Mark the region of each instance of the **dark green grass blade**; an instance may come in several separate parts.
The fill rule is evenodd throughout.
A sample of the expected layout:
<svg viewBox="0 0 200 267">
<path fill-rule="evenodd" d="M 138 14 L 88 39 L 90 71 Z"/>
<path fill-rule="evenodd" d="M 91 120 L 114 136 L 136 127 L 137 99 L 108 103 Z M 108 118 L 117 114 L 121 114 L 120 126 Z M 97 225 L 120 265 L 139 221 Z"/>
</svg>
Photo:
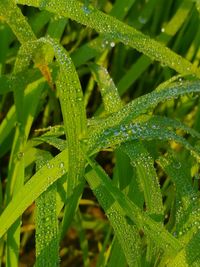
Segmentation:
<svg viewBox="0 0 200 267">
<path fill-rule="evenodd" d="M 92 171 L 85 176 L 87 181 L 90 185 L 102 207 L 103 207 L 110 222 L 113 228 L 122 248 L 125 255 L 127 261 L 130 266 L 135 266 L 139 263 L 140 253 L 140 240 L 139 233 L 135 225 L 131 225 L 125 217 L 125 214 L 123 209 L 118 203 L 114 201 L 113 197 L 108 193 L 108 188 L 102 186 L 102 188 L 98 187 L 98 189 L 94 188 L 94 184 L 97 182 L 96 173 Z"/>
<path fill-rule="evenodd" d="M 129 103 L 117 112 L 112 114 L 106 118 L 101 121 L 98 122 L 98 126 L 97 128 L 99 132 L 103 129 L 117 125 L 123 122 L 127 122 L 132 120 L 139 116 L 140 115 L 147 113 L 147 112 L 152 110 L 160 103 L 168 100 L 173 99 L 186 94 L 193 93 L 198 93 L 200 92 L 199 81 L 193 81 L 195 82 L 176 83 L 161 90 L 156 90 L 150 93 L 140 97 L 136 99 Z"/>
<path fill-rule="evenodd" d="M 57 184 L 55 183 L 52 185 L 36 199 L 36 218 L 35 216 L 36 224 L 36 262 L 35 266 L 37 267 L 50 266 L 48 267 L 55 266 L 59 266 L 59 240 L 58 225 L 56 209 L 56 200 Z M 36 166 L 37 170 L 46 165 L 50 166 L 48 161 L 52 159 L 52 156 L 46 152 L 43 152 L 38 158 L 36 162 Z"/>
<path fill-rule="evenodd" d="M 157 246 L 162 247 L 167 251 L 169 250 L 175 254 L 179 251 L 181 247 L 180 243 L 167 232 L 163 227 L 156 223 L 142 212 L 141 210 L 125 197 L 125 195 L 118 189 L 112 185 L 112 183 L 100 166 L 96 164 L 88 158 L 87 158 L 91 166 L 92 166 L 93 170 L 86 175 L 86 179 L 97 197 L 99 201 L 101 201 L 105 211 L 113 206 L 108 205 L 108 198 L 111 198 L 113 202 L 112 205 L 117 202 L 119 206 L 123 208 L 123 210 L 130 218 L 139 228 L 143 226 L 144 232 L 154 240 Z"/>
<path fill-rule="evenodd" d="M 194 74 L 200 77 L 199 70 L 194 67 L 191 63 L 164 46 L 145 35 L 133 28 L 115 19 L 110 16 L 103 13 L 92 7 L 89 7 L 87 13 L 84 13 L 84 8 L 82 4 L 78 2 L 74 1 L 64 1 L 57 5 L 57 1 L 53 0 L 49 2 L 43 2 L 39 4 L 34 2 L 33 0 L 29 1 L 22 1 L 18 1 L 18 3 L 31 5 L 45 9 L 51 12 L 59 13 L 62 17 L 68 17 L 78 22 L 93 28 L 98 32 L 101 33 L 107 34 L 109 40 L 120 41 L 126 45 L 130 46 L 134 48 L 143 53 L 152 59 L 159 61 L 164 64 L 165 64 L 180 73 L 185 74 Z"/>
<path fill-rule="evenodd" d="M 118 240 L 115 238 L 112 244 L 111 250 L 111 254 L 109 259 L 108 264 L 107 266 L 110 267 L 116 266 L 117 267 L 125 267 L 126 265 L 126 259 L 124 255 L 123 250 L 122 250 Z"/>
</svg>

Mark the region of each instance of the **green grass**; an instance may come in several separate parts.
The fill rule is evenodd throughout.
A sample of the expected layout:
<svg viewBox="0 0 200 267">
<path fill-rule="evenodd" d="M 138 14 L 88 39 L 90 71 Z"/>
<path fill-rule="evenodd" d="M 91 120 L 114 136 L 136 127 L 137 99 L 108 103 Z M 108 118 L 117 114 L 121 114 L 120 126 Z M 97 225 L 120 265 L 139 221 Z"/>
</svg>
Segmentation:
<svg viewBox="0 0 200 267">
<path fill-rule="evenodd" d="M 200 200 L 199 196 L 200 128 L 200 107 L 199 103 L 200 83 L 200 71 L 199 67 L 200 53 L 200 1 L 188 0 L 123 0 L 89 0 L 0 0 L 0 205 L 0 266 L 12 267 L 25 266 L 50 267 L 55 266 L 114 267 L 200 267 Z"/>
</svg>

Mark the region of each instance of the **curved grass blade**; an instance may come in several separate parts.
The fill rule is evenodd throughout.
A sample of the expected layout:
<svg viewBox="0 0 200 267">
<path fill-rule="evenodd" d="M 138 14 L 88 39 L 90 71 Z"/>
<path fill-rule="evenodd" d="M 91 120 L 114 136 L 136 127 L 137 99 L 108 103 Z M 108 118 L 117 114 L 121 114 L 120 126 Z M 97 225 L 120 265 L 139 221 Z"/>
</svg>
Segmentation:
<svg viewBox="0 0 200 267">
<path fill-rule="evenodd" d="M 156 91 L 156 90 L 152 92 L 145 95 L 141 96 L 129 103 L 120 110 L 117 112 L 112 114 L 106 118 L 101 121 L 98 122 L 98 124 L 97 133 L 99 130 L 99 132 L 109 127 L 112 127 L 120 124 L 129 122 L 136 118 L 140 115 L 144 114 L 151 110 L 152 110 L 160 103 L 171 99 L 175 99 L 179 97 L 180 96 L 192 93 L 199 93 L 200 91 L 200 84 L 198 80 L 197 81 L 181 83 L 177 83 L 173 84 L 168 87 L 161 90 Z"/>
<path fill-rule="evenodd" d="M 92 136 L 90 136 L 88 147 L 89 153 L 93 153 L 102 149 L 102 148 L 113 147 L 117 146 L 125 142 L 135 140 L 152 140 L 156 139 L 165 141 L 172 140 L 183 145 L 186 149 L 190 151 L 191 154 L 199 160 L 200 158 L 199 151 L 195 148 L 185 139 L 169 129 L 165 127 L 160 127 L 160 125 L 155 125 L 151 128 L 149 127 L 153 125 L 146 123 L 132 123 L 123 125 L 123 124 L 117 127 L 108 128 L 108 129 L 99 134 L 95 134 Z"/>
<path fill-rule="evenodd" d="M 82 158 L 80 155 L 79 141 L 78 138 L 83 137 L 86 133 L 86 119 L 85 110 L 83 102 L 81 86 L 76 72 L 72 62 L 65 49 L 52 39 L 48 38 L 48 39 L 43 38 L 37 41 L 29 43 L 25 45 L 21 48 L 21 53 L 29 56 L 29 60 L 24 61 L 24 64 L 28 64 L 35 49 L 43 44 L 47 44 L 51 46 L 54 50 L 55 55 L 60 67 L 60 72 L 59 76 L 57 80 L 57 84 L 63 117 L 65 129 L 68 141 L 69 147 L 70 168 L 68 183 L 68 194 L 70 195 L 72 192 L 73 185 L 75 185 L 79 178 L 78 172 L 82 169 L 81 172 L 83 172 L 83 165 Z"/>
<path fill-rule="evenodd" d="M 64 17 L 70 18 L 78 22 L 94 29 L 100 33 L 106 34 L 108 39 L 121 42 L 136 49 L 149 57 L 154 60 L 156 60 L 170 67 L 178 72 L 182 74 L 194 74 L 200 77 L 200 71 L 188 61 L 158 42 L 143 34 L 132 27 L 125 24 L 110 16 L 105 14 L 91 6 L 87 7 L 87 12 L 85 12 L 84 5 L 79 2 L 75 1 L 63 1 L 58 4 L 56 0 L 36 2 L 32 0 L 17 0 L 17 3 L 24 4 L 32 5 L 39 8 L 47 10 L 51 12 L 56 13 Z"/>
<path fill-rule="evenodd" d="M 100 88 L 102 97 L 106 111 L 109 113 L 115 112 L 119 110 L 123 106 L 116 87 L 112 79 L 109 75 L 107 69 L 103 67 L 96 64 L 91 64 L 89 65 L 96 80 Z"/>
<path fill-rule="evenodd" d="M 4 0 L 0 2 L 0 15 L 8 24 L 11 28 L 13 32 L 17 37 L 17 39 L 22 43 L 26 43 L 24 42 L 36 40 L 36 38 L 31 28 L 25 18 L 22 14 L 21 10 L 16 5 L 14 0 Z"/>
<path fill-rule="evenodd" d="M 156 129 L 156 125 L 158 125 L 165 128 L 166 126 L 169 130 L 170 129 L 180 130 L 186 133 L 191 135 L 192 137 L 200 139 L 200 133 L 184 124 L 181 121 L 177 120 L 162 116 L 154 115 L 153 116 L 147 115 L 143 115 L 139 117 L 133 122 L 148 122 L 148 123 L 150 127 L 151 128 L 155 127 Z"/>
<path fill-rule="evenodd" d="M 167 264 L 167 266 L 171 267 L 182 266 L 191 267 L 189 266 L 197 267 L 200 263 L 199 248 L 200 250 L 200 230 L 198 230 L 198 232 L 193 235 L 191 239 L 187 244 L 184 249 L 183 249 L 179 252 L 175 258 L 176 259 L 170 260 Z"/>
</svg>

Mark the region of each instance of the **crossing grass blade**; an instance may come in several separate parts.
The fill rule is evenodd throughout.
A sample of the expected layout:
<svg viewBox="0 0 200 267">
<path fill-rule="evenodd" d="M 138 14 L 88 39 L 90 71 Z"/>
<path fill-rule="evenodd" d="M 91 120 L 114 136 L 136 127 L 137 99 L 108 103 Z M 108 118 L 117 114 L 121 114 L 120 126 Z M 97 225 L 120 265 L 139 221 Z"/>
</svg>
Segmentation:
<svg viewBox="0 0 200 267">
<path fill-rule="evenodd" d="M 97 31 L 97 32 L 102 33 L 107 35 L 108 40 L 113 41 L 119 41 L 138 50 L 154 60 L 156 60 L 170 67 L 180 73 L 185 74 L 194 74 L 200 77 L 199 70 L 189 62 L 166 47 L 138 31 L 132 27 L 128 26 L 114 18 L 103 13 L 91 6 L 89 6 L 87 11 L 88 12 L 84 13 L 84 5 L 79 2 L 73 1 L 61 1 L 58 5 L 57 1 L 52 0 L 47 2 L 43 0 L 40 4 L 34 1 L 28 1 L 20 0 L 16 3 L 32 5 L 39 8 L 48 10 L 48 11 L 59 14 L 64 17 L 70 18 L 84 25 L 91 27 Z"/>
<path fill-rule="evenodd" d="M 143 230 L 149 235 L 153 238 L 158 246 L 164 247 L 166 252 L 169 248 L 169 250 L 173 250 L 175 254 L 180 250 L 181 246 L 179 242 L 175 239 L 165 230 L 161 226 L 157 224 L 147 216 L 143 214 L 139 210 L 137 206 L 136 206 L 125 197 L 123 193 L 118 190 L 117 188 L 112 185 L 112 183 L 100 166 L 96 164 L 87 157 L 88 162 L 89 162 L 93 169 L 90 174 L 86 174 L 86 179 L 92 188 L 99 201 L 102 201 L 102 204 L 107 212 L 108 213 L 109 208 L 111 209 L 116 202 L 122 207 L 126 214 L 139 229 L 143 224 Z M 112 195 L 112 204 L 108 205 L 108 197 L 110 198 Z M 115 219 L 117 219 L 116 211 L 114 211 L 116 216 Z M 109 191 L 105 190 L 109 187 Z"/>
</svg>

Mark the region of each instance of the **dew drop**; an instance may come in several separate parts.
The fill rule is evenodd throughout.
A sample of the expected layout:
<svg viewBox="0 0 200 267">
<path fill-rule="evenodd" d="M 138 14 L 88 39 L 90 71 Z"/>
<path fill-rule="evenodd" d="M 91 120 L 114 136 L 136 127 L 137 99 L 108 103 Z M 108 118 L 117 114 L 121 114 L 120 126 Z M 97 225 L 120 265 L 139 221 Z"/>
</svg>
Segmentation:
<svg viewBox="0 0 200 267">
<path fill-rule="evenodd" d="M 17 155 L 17 159 L 19 160 L 23 158 L 24 154 L 24 152 L 18 152 Z"/>
<path fill-rule="evenodd" d="M 173 166 L 175 169 L 180 169 L 181 167 L 181 163 L 179 162 L 175 162 L 174 161 Z"/>
<path fill-rule="evenodd" d="M 139 16 L 138 19 L 141 24 L 145 24 L 147 21 L 147 19 L 141 16 Z"/>
<path fill-rule="evenodd" d="M 83 11 L 86 16 L 88 16 L 91 12 L 91 11 L 88 6 L 84 5 L 83 7 Z"/>
<path fill-rule="evenodd" d="M 62 161 L 59 166 L 60 168 L 64 168 L 64 163 Z"/>
<path fill-rule="evenodd" d="M 111 42 L 110 45 L 112 48 L 115 47 L 115 42 Z"/>
</svg>

